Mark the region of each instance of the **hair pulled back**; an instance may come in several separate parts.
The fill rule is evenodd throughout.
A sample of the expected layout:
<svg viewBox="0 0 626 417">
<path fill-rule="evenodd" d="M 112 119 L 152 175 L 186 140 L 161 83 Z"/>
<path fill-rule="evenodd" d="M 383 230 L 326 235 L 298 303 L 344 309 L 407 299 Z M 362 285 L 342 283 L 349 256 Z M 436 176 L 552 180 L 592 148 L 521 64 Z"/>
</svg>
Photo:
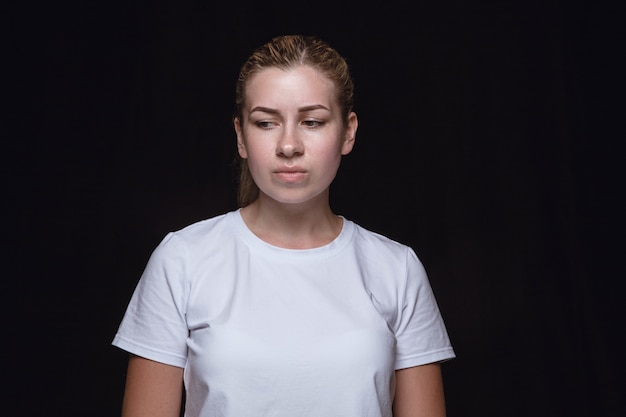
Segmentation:
<svg viewBox="0 0 626 417">
<path fill-rule="evenodd" d="M 235 109 L 234 117 L 240 121 L 243 130 L 243 111 L 247 83 L 255 74 L 270 68 L 277 68 L 287 70 L 300 66 L 308 66 L 317 70 L 333 82 L 336 87 L 338 101 L 342 114 L 342 119 L 346 125 L 353 106 L 354 86 L 346 60 L 334 49 L 323 41 L 313 36 L 295 35 L 286 35 L 276 37 L 255 50 L 241 67 L 236 84 Z M 259 194 L 259 190 L 252 177 L 246 160 L 237 156 L 239 165 L 238 202 L 242 208 L 255 201 Z"/>
</svg>

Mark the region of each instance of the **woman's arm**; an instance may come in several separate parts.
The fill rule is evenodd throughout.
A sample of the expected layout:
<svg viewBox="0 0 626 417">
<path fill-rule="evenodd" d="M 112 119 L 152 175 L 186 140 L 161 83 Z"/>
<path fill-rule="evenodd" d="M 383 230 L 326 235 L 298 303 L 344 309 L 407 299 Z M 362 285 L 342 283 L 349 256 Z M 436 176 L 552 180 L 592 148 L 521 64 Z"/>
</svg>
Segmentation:
<svg viewBox="0 0 626 417">
<path fill-rule="evenodd" d="M 140 357 L 131 355 L 129 361 L 122 412 L 122 417 L 180 417 L 183 385 L 183 368 L 167 365 Z"/>
<path fill-rule="evenodd" d="M 393 413 L 394 417 L 446 417 L 443 385 L 440 364 L 434 363 L 425 365 L 403 369 L 396 371 L 396 390 L 393 408 Z"/>
</svg>

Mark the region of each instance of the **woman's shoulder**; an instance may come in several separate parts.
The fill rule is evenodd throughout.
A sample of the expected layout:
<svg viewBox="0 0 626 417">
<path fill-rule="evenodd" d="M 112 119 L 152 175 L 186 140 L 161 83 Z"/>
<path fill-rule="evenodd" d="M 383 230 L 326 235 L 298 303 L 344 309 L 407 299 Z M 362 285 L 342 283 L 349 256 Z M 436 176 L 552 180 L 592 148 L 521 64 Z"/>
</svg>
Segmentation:
<svg viewBox="0 0 626 417">
<path fill-rule="evenodd" d="M 172 231 L 167 234 L 162 243 L 169 241 L 175 241 L 188 248 L 201 247 L 208 247 L 212 242 L 219 245 L 219 242 L 223 242 L 225 238 L 233 235 L 234 223 L 231 218 L 236 214 L 236 211 L 231 211 L 191 223 L 184 227 L 177 230 Z"/>
<path fill-rule="evenodd" d="M 356 239 L 356 243 L 375 250 L 385 250 L 400 254 L 404 254 L 411 249 L 409 246 L 394 239 L 380 232 L 377 232 L 353 222 L 355 230 Z"/>
</svg>

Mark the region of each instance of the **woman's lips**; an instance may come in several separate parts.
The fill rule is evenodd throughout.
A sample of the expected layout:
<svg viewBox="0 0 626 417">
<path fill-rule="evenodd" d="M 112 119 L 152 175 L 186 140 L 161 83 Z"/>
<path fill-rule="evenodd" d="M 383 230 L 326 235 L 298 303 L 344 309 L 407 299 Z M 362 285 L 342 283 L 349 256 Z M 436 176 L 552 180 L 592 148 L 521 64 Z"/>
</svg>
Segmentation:
<svg viewBox="0 0 626 417">
<path fill-rule="evenodd" d="M 279 181 L 287 183 L 296 183 L 302 181 L 307 175 L 306 170 L 299 168 L 280 168 L 273 172 L 274 175 Z"/>
</svg>

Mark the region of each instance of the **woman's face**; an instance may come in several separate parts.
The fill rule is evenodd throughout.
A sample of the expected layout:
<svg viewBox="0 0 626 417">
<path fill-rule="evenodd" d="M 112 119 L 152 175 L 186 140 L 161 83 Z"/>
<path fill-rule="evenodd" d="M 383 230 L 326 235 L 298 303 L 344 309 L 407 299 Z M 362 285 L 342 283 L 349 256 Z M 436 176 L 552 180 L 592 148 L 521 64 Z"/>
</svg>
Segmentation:
<svg viewBox="0 0 626 417">
<path fill-rule="evenodd" d="M 242 120 L 235 119 L 235 128 L 237 135 L 238 151 L 241 157 L 246 159 L 251 173 L 262 194 L 280 203 L 297 204 L 308 202 L 320 197 L 327 198 L 328 187 L 335 177 L 341 158 L 352 150 L 357 126 L 357 119 L 354 113 L 350 114 L 347 127 L 343 124 L 334 83 L 312 67 L 300 66 L 286 71 L 276 68 L 267 69 L 253 76 L 247 84 Z"/>
</svg>

